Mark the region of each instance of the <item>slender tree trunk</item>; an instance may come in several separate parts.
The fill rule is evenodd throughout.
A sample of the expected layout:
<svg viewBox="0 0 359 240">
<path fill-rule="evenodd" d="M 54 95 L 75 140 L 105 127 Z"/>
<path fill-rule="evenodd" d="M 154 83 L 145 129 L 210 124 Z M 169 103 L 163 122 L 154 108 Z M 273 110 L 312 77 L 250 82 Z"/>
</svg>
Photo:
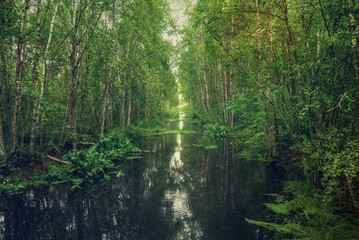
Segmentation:
<svg viewBox="0 0 359 240">
<path fill-rule="evenodd" d="M 12 134 L 12 152 L 17 148 L 18 140 L 17 132 L 18 124 L 19 111 L 20 111 L 21 98 L 22 80 L 21 75 L 24 71 L 24 52 L 23 48 L 24 44 L 24 33 L 26 25 L 28 9 L 29 9 L 29 4 L 30 0 L 25 0 L 23 14 L 21 20 L 21 24 L 18 43 L 17 46 L 17 57 L 15 77 L 14 88 L 14 97 L 15 99 L 12 112 L 11 132 Z"/>
<path fill-rule="evenodd" d="M 209 100 L 210 102 L 209 91 L 209 80 L 207 78 L 206 66 L 204 62 L 204 68 L 203 72 L 204 70 L 203 76 L 204 74 L 203 78 L 204 76 L 204 84 L 206 95 L 206 104 L 207 112 L 209 112 L 210 108 L 210 104 Z"/>
<path fill-rule="evenodd" d="M 32 80 L 34 84 L 35 90 L 36 91 L 33 109 L 32 119 L 33 121 L 34 119 L 34 115 L 36 111 L 37 107 L 38 97 L 37 91 L 39 79 L 38 74 L 38 64 L 40 56 L 41 46 L 41 35 L 42 31 L 41 22 L 41 11 L 42 7 L 41 4 L 41 0 L 38 0 L 37 5 L 37 13 L 36 36 L 37 34 L 36 41 L 36 47 L 34 53 L 34 60 L 33 65 Z M 32 137 L 35 133 L 33 131 L 33 126 L 31 128 L 30 139 L 30 151 L 32 151 L 34 146 Z M 28 109 L 26 119 L 27 120 L 29 113 L 30 109 L 28 104 Z M 23 145 L 23 141 L 21 144 Z M 32 120 L 32 126 L 33 122 Z"/>
<path fill-rule="evenodd" d="M 111 127 L 113 124 L 113 100 L 112 96 L 114 95 L 110 94 L 112 89 L 110 84 L 110 88 L 108 93 L 107 102 L 108 110 L 106 115 L 106 119 L 107 127 L 111 128 Z"/>
<path fill-rule="evenodd" d="M 146 122 L 148 122 L 150 117 L 150 98 L 149 94 L 150 90 L 149 83 L 146 84 L 145 100 L 145 116 Z"/>
<path fill-rule="evenodd" d="M 265 91 L 263 89 L 264 82 L 263 81 L 262 62 L 261 38 L 261 25 L 260 18 L 258 10 L 259 6 L 258 4 L 258 0 L 255 0 L 256 12 L 256 22 L 257 26 L 256 33 L 256 40 L 257 54 L 258 74 L 258 78 L 259 86 L 261 91 Z M 269 134 L 268 124 L 267 120 L 263 123 L 263 128 L 266 140 L 267 148 L 270 154 L 271 154 L 271 142 Z M 265 112 L 266 108 L 264 101 L 262 99 L 262 107 Z"/>
<path fill-rule="evenodd" d="M 58 144 L 58 146 L 62 148 L 64 146 L 63 141 L 64 137 L 66 140 L 66 131 L 67 133 L 66 126 L 66 122 L 69 121 L 67 118 L 69 110 L 69 100 L 66 105 L 65 115 L 63 119 L 63 121 L 61 133 L 60 138 Z"/>
<path fill-rule="evenodd" d="M 76 106 L 77 98 L 77 92 L 80 81 L 79 71 L 81 66 L 82 60 L 88 48 L 95 29 L 101 16 L 100 12 L 94 19 L 92 25 L 88 22 L 90 18 L 85 15 L 89 13 L 89 1 L 86 2 L 80 1 L 79 6 L 77 6 L 74 12 L 75 20 L 74 18 L 75 23 L 72 32 L 72 48 L 70 57 L 71 71 L 71 78 L 70 101 L 70 125 L 72 133 L 72 144 L 73 150 L 77 150 L 77 104 Z M 78 33 L 78 29 L 80 22 L 82 18 L 85 19 L 86 23 L 82 33 Z M 89 33 L 86 38 L 86 34 L 89 30 Z M 85 44 L 85 36 L 87 41 Z"/>
<path fill-rule="evenodd" d="M 43 62 L 42 72 L 40 80 L 40 92 L 39 96 L 36 96 L 35 99 L 33 108 L 32 119 L 30 135 L 30 151 L 32 151 L 34 147 L 36 139 L 36 133 L 39 119 L 40 107 L 40 102 L 39 100 L 43 97 L 44 89 L 44 85 L 46 73 L 46 65 L 48 49 L 49 49 L 52 39 L 53 28 L 57 12 L 58 6 L 58 1 L 55 6 L 54 13 L 50 24 L 50 28 L 48 40 L 44 51 L 43 56 L 42 62 Z M 35 86 L 37 86 L 39 81 L 37 75 L 37 71 L 35 76 L 34 74 L 34 78 Z M 40 44 L 41 37 L 41 36 L 40 32 L 39 33 L 38 38 L 38 44 Z M 39 31 L 43 30 L 39 26 Z M 40 48 L 40 46 L 41 45 L 37 46 Z M 39 49 L 38 49 L 39 52 L 41 50 Z"/>
<path fill-rule="evenodd" d="M 28 122 L 28 120 L 30 113 L 30 109 L 31 103 L 30 98 L 27 103 L 27 109 L 24 120 L 22 130 L 22 135 L 20 143 L 20 147 L 23 148 L 24 146 L 24 141 L 26 130 L 26 126 Z"/>
<path fill-rule="evenodd" d="M 129 89 L 128 94 L 128 100 L 127 115 L 127 126 L 129 126 L 131 122 L 131 114 L 132 112 L 131 113 L 132 108 L 131 110 L 132 106 L 132 98 L 131 89 Z"/>
<path fill-rule="evenodd" d="M 0 96 L 0 163 L 2 159 L 6 156 L 6 152 L 3 135 L 2 118 L 2 99 Z M 0 92 L 1 94 L 1 90 L 0 88 Z M 1 82 L 0 84 L 2 84 Z"/>
<path fill-rule="evenodd" d="M 200 65 L 198 59 L 196 62 L 197 62 L 197 74 L 199 94 L 201 99 L 202 104 L 204 112 L 207 113 L 208 113 L 207 110 L 205 100 L 204 86 L 202 88 L 202 84 L 203 85 L 205 85 L 205 84 L 201 82 L 201 80 Z"/>
<path fill-rule="evenodd" d="M 109 90 L 111 82 L 112 74 L 113 71 L 114 59 L 111 64 L 110 70 L 107 83 L 104 87 L 104 93 L 102 105 L 101 123 L 101 135 L 105 134 L 104 133 L 105 121 L 106 115 L 106 111 L 108 111 L 108 106 Z"/>
<path fill-rule="evenodd" d="M 6 151 L 4 142 L 4 138 L 2 120 L 2 103 L 3 97 L 2 92 L 4 83 L 6 82 L 7 76 L 6 63 L 4 50 L 4 46 L 5 44 L 2 38 L 0 38 L 0 53 L 1 63 L 0 68 L 1 72 L 0 81 L 0 162 L 6 155 Z"/>
<path fill-rule="evenodd" d="M 270 79 L 273 84 L 275 84 L 274 71 L 274 59 L 273 42 L 273 36 L 272 21 L 272 17 L 271 8 L 269 11 L 269 32 L 270 50 Z"/>
<path fill-rule="evenodd" d="M 228 123 L 228 118 L 225 103 L 227 99 L 226 92 L 226 77 L 225 68 L 220 65 L 220 72 L 222 81 L 219 82 L 221 82 L 220 86 L 221 92 L 221 103 L 223 111 L 223 119 L 225 123 Z"/>
<path fill-rule="evenodd" d="M 228 66 L 226 69 L 226 81 L 227 97 L 227 102 L 230 102 L 231 100 L 231 87 L 230 70 Z M 231 112 L 229 110 L 228 112 L 228 122 L 231 127 L 233 127 L 232 117 L 233 117 Z"/>
<path fill-rule="evenodd" d="M 354 5 L 352 0 L 347 0 L 348 6 L 349 21 L 350 27 L 350 32 L 352 36 L 351 42 L 352 52 L 352 57 L 356 80 L 357 88 L 359 88 L 359 69 L 358 52 L 357 47 L 358 49 L 357 38 L 357 29 L 356 22 L 354 14 Z"/>
<path fill-rule="evenodd" d="M 72 81 L 70 93 L 70 100 L 69 98 L 70 104 L 70 124 L 72 136 L 72 144 L 73 150 L 76 150 L 77 148 L 77 111 L 76 107 L 77 97 L 78 77 L 77 69 L 78 68 L 73 65 L 72 66 Z"/>
<path fill-rule="evenodd" d="M 299 59 L 296 46 L 296 41 L 289 21 L 288 10 L 288 5 L 287 0 L 284 0 L 284 7 L 283 5 L 284 12 L 284 16 L 285 24 L 287 29 L 288 39 L 288 51 L 292 50 L 294 56 L 295 64 L 298 65 L 299 63 Z M 293 95 L 295 95 L 297 91 L 296 87 L 296 83 L 294 78 L 292 78 L 291 85 Z M 298 69 L 297 73 L 299 78 L 300 78 L 300 72 Z M 299 79 L 299 82 L 302 86 L 301 80 L 302 79 Z"/>
<path fill-rule="evenodd" d="M 359 206 L 355 196 L 354 186 L 353 186 L 351 177 L 348 175 L 346 175 L 346 178 L 349 192 L 353 203 L 355 208 L 356 208 L 356 209 L 359 214 Z"/>
<path fill-rule="evenodd" d="M 269 13 L 269 27 L 270 51 L 270 80 L 273 85 L 275 85 L 277 83 L 276 79 L 274 75 L 274 60 L 273 41 L 273 31 L 272 26 L 273 28 L 272 17 L 272 13 L 270 8 Z M 276 115 L 275 110 L 272 110 L 271 120 L 270 133 L 271 149 L 271 153 L 274 157 L 276 154 L 276 136 L 275 123 Z M 269 93 L 268 93 L 269 95 L 271 94 Z"/>
<path fill-rule="evenodd" d="M 125 89 L 122 89 L 121 103 L 120 118 L 120 126 L 121 126 L 123 130 L 125 125 L 126 120 L 125 116 L 126 110 L 126 93 Z M 124 86 L 126 84 L 125 80 L 124 82 Z"/>
</svg>

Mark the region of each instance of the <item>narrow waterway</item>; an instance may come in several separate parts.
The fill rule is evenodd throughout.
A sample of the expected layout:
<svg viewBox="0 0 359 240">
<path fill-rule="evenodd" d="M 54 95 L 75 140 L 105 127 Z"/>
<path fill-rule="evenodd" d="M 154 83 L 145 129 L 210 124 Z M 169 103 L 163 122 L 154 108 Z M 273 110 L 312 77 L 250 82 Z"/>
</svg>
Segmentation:
<svg viewBox="0 0 359 240">
<path fill-rule="evenodd" d="M 267 216 L 263 203 L 267 200 L 265 193 L 273 193 L 279 190 L 282 176 L 277 169 L 261 161 L 247 160 L 236 156 L 231 141 L 222 141 L 216 149 L 206 150 L 198 146 L 200 136 L 193 134 L 169 134 L 141 140 L 137 143 L 140 148 L 148 150 L 141 159 L 130 160 L 125 175 L 114 177 L 111 182 L 97 186 L 89 193 L 80 197 L 74 197 L 66 184 L 61 186 L 43 186 L 21 194 L 1 199 L 0 210 L 0 239 L 142 239 L 146 240 L 177 239 L 269 239 L 269 234 L 262 229 L 247 223 L 244 218 L 262 220 Z M 191 127 L 182 120 L 169 123 L 171 129 L 185 129 Z"/>
</svg>

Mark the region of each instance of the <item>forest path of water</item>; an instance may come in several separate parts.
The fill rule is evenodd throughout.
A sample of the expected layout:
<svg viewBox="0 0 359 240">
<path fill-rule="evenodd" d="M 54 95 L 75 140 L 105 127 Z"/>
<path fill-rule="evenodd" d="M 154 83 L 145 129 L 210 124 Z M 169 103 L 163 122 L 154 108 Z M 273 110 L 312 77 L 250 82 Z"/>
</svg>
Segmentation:
<svg viewBox="0 0 359 240">
<path fill-rule="evenodd" d="M 263 203 L 266 197 L 262 193 L 272 193 L 278 190 L 280 183 L 280 175 L 275 168 L 269 166 L 264 162 L 238 158 L 230 140 L 223 140 L 218 143 L 218 148 L 209 150 L 199 147 L 202 137 L 197 134 L 187 134 L 175 133 L 141 139 L 136 143 L 140 148 L 148 150 L 141 159 L 131 159 L 124 176 L 114 177 L 112 181 L 94 186 L 90 194 L 85 194 L 75 197 L 69 185 L 43 186 L 29 190 L 21 194 L 1 199 L 0 212 L 1 239 L 197 239 L 267 239 L 268 234 L 256 226 L 248 224 L 245 217 L 257 220 L 264 219 L 265 215 Z M 192 128 L 191 124 L 184 121 L 184 115 L 181 111 L 179 121 L 169 122 L 167 127 L 171 130 L 184 130 Z"/>
</svg>

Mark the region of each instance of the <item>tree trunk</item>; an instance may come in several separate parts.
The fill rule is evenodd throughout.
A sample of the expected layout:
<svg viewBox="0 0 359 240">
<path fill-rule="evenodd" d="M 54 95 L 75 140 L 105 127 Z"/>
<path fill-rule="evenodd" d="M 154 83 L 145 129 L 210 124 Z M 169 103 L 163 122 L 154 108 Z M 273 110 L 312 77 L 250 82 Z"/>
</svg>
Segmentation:
<svg viewBox="0 0 359 240">
<path fill-rule="evenodd" d="M 39 100 L 43 97 L 44 89 L 44 85 L 46 73 L 46 67 L 47 55 L 49 47 L 51 43 L 53 30 L 54 22 L 56 17 L 58 6 L 58 1 L 55 6 L 54 13 L 50 24 L 50 28 L 48 40 L 43 54 L 43 61 L 42 59 L 43 65 L 42 72 L 40 80 L 40 92 L 39 96 L 36 96 L 34 102 L 32 117 L 31 129 L 30 134 L 30 151 L 32 151 L 34 147 L 36 140 L 36 134 L 38 125 L 40 109 L 40 104 Z M 40 30 L 42 33 L 44 25 L 41 30 L 40 26 L 39 27 L 38 40 L 39 48 L 40 48 L 40 43 L 41 37 Z M 36 86 L 37 86 L 39 81 L 37 76 L 37 72 L 34 76 L 35 87 Z M 39 52 L 41 50 L 39 49 L 38 49 Z M 34 68 L 36 67 L 35 65 Z"/>
<path fill-rule="evenodd" d="M 272 21 L 272 17 L 271 8 L 269 11 L 269 24 L 270 52 L 270 80 L 272 84 L 276 84 L 277 83 L 276 79 L 274 75 L 274 60 L 273 41 L 273 32 L 272 25 L 273 25 Z M 275 110 L 272 110 L 271 121 L 270 131 L 271 151 L 272 156 L 275 156 L 276 154 L 276 136 L 275 123 L 276 115 Z M 268 95 L 270 95 L 269 92 Z"/>
<path fill-rule="evenodd" d="M 205 101 L 205 92 L 203 88 L 206 88 L 201 86 L 205 84 L 203 83 L 202 85 L 201 81 L 201 77 L 199 61 L 198 59 L 196 60 L 197 64 L 197 71 L 198 87 L 201 100 L 204 112 L 208 114 Z"/>
<path fill-rule="evenodd" d="M 356 81 L 357 89 L 359 86 L 359 68 L 358 53 L 357 49 L 358 47 L 357 40 L 356 23 L 354 13 L 354 8 L 353 1 L 351 0 L 347 0 L 348 6 L 349 21 L 350 27 L 350 32 L 352 36 L 351 40 L 352 54 L 353 66 L 354 66 Z"/>
<path fill-rule="evenodd" d="M 70 57 L 71 73 L 70 105 L 70 125 L 72 133 L 72 144 L 73 150 L 77 150 L 77 104 L 76 106 L 77 98 L 77 92 L 80 81 L 79 70 L 84 56 L 88 48 L 95 29 L 101 16 L 101 12 L 95 17 L 91 27 L 89 21 L 90 17 L 85 15 L 90 12 L 89 0 L 85 3 L 80 1 L 79 5 L 74 10 L 75 21 L 74 27 L 72 31 L 72 48 Z M 78 33 L 79 25 L 83 17 L 86 23 L 82 33 Z M 90 28 L 90 31 L 86 38 L 87 42 L 85 43 L 86 32 L 87 33 Z"/>
<path fill-rule="evenodd" d="M 14 88 L 14 99 L 15 97 L 12 113 L 11 125 L 12 143 L 12 152 L 17 148 L 18 140 L 17 132 L 18 124 L 19 111 L 20 111 L 21 98 L 22 80 L 21 75 L 24 71 L 24 52 L 23 48 L 24 44 L 24 33 L 26 25 L 27 13 L 29 8 L 29 4 L 30 0 L 25 0 L 23 14 L 21 20 L 21 24 L 18 42 L 17 47 L 17 57 L 15 77 Z"/>
<path fill-rule="evenodd" d="M 70 120 L 67 119 L 68 114 L 69 110 L 69 103 L 70 105 L 69 99 L 66 105 L 65 116 L 64 115 L 63 121 L 61 133 L 60 138 L 58 144 L 59 147 L 61 148 L 65 145 L 67 136 L 66 122 L 68 122 L 68 125 Z"/>
<path fill-rule="evenodd" d="M 203 76 L 204 86 L 204 90 L 206 99 L 205 103 L 206 101 L 206 109 L 208 113 L 210 109 L 209 100 L 209 88 L 208 84 L 209 80 L 207 79 L 206 64 L 205 60 L 204 59 L 203 66 Z"/>
<path fill-rule="evenodd" d="M 269 32 L 270 50 L 270 79 L 273 85 L 274 83 L 275 85 L 274 72 L 274 59 L 273 42 L 273 37 L 272 20 L 272 16 L 271 9 L 269 9 Z"/>
<path fill-rule="evenodd" d="M 69 100 L 70 102 L 70 124 L 72 135 L 72 144 L 73 150 L 77 150 L 77 111 L 76 106 L 77 96 L 78 78 L 77 67 L 72 64 L 72 72 L 71 76 L 72 81 Z"/>
<path fill-rule="evenodd" d="M 125 107 L 126 109 L 126 93 L 125 89 L 122 89 L 121 103 L 120 118 L 120 126 L 121 126 L 123 130 L 125 125 L 126 120 L 125 115 L 126 111 Z M 125 80 L 123 85 L 127 84 L 126 83 Z"/>
<path fill-rule="evenodd" d="M 231 100 L 231 85 L 230 74 L 230 70 L 228 66 L 226 69 L 226 81 L 227 97 L 227 102 L 229 103 Z M 232 127 L 233 127 L 232 114 L 229 110 L 228 112 L 228 124 Z"/>
<path fill-rule="evenodd" d="M 226 93 L 226 79 L 225 68 L 220 65 L 220 72 L 222 81 L 220 81 L 221 97 L 221 102 L 223 113 L 223 119 L 225 123 L 228 123 L 228 118 L 226 109 L 225 104 L 227 98 Z"/>
<path fill-rule="evenodd" d="M 2 122 L 2 100 L 3 98 L 2 93 L 3 85 L 6 81 L 7 77 L 6 64 L 4 49 L 4 46 L 5 44 L 2 38 L 0 38 L 0 53 L 1 63 L 0 68 L 1 72 L 0 81 L 0 161 L 6 156 L 6 152 L 5 148 L 3 131 Z"/>
<path fill-rule="evenodd" d="M 292 51 L 294 56 L 295 64 L 298 65 L 299 63 L 299 59 L 296 47 L 296 41 L 293 33 L 291 27 L 289 20 L 288 13 L 288 7 L 287 0 L 284 0 L 284 16 L 285 24 L 287 29 L 288 39 L 288 51 Z M 291 82 L 291 86 L 293 95 L 295 95 L 297 91 L 296 86 L 295 78 L 292 78 Z M 297 73 L 299 78 L 300 78 L 300 71 L 298 69 Z M 300 84 L 302 84 L 300 79 L 299 80 Z"/>
<path fill-rule="evenodd" d="M 20 143 L 20 147 L 23 148 L 24 146 L 24 142 L 26 130 L 26 126 L 28 122 L 28 120 L 30 113 L 30 109 L 31 103 L 30 99 L 28 99 L 27 108 L 26 114 L 24 120 L 22 130 L 22 135 Z"/>
<path fill-rule="evenodd" d="M 0 96 L 0 160 L 1 160 L 6 156 L 6 152 L 3 138 L 4 134 L 3 136 L 2 120 L 2 109 L 1 105 L 2 107 L 1 101 L 2 103 L 2 99 Z M 0 88 L 0 92 L 1 94 L 1 90 Z M 1 83 L 0 83 L 1 85 L 3 84 Z"/>
<path fill-rule="evenodd" d="M 257 26 L 256 33 L 256 45 L 258 70 L 258 78 L 259 86 L 261 91 L 265 91 L 263 89 L 264 82 L 263 82 L 262 61 L 261 40 L 261 27 L 260 18 L 258 10 L 259 6 L 258 4 L 258 0 L 255 0 L 256 12 L 256 22 Z M 270 154 L 271 154 L 271 143 L 267 120 L 266 119 L 263 125 L 263 128 L 266 140 L 267 148 Z M 266 107 L 264 102 L 262 98 L 262 106 L 264 111 L 266 111 Z"/>
<path fill-rule="evenodd" d="M 131 122 L 131 114 L 132 102 L 130 101 L 132 101 L 131 97 L 132 99 L 131 89 L 129 89 L 128 94 L 128 101 L 127 116 L 127 126 L 129 126 Z"/>
<path fill-rule="evenodd" d="M 105 121 L 106 115 L 106 111 L 108 111 L 108 107 L 109 99 L 108 101 L 109 95 L 109 90 L 111 82 L 112 75 L 114 62 L 116 60 L 113 60 L 111 64 L 110 70 L 107 83 L 104 87 L 103 94 L 102 110 L 101 119 L 101 135 L 105 134 L 104 133 Z"/>
</svg>

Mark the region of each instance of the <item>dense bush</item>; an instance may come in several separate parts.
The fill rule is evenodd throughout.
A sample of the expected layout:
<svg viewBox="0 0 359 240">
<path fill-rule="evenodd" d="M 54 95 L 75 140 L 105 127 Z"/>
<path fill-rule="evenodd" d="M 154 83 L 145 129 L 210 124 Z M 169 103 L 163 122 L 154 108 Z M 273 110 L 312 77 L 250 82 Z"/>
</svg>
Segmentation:
<svg viewBox="0 0 359 240">
<path fill-rule="evenodd" d="M 307 138 L 303 137 L 300 142 L 292 148 L 303 155 L 302 164 L 308 179 L 314 181 L 323 188 L 326 199 L 335 202 L 342 201 L 344 196 L 352 199 L 352 204 L 357 201 L 354 199 L 357 198 L 356 193 L 352 190 L 357 188 L 359 181 L 358 174 L 359 176 L 359 142 L 355 139 L 351 140 L 350 137 L 351 131 L 340 131 L 336 128 L 332 128 L 325 133 L 327 134 L 317 134 L 310 140 Z"/>
</svg>

